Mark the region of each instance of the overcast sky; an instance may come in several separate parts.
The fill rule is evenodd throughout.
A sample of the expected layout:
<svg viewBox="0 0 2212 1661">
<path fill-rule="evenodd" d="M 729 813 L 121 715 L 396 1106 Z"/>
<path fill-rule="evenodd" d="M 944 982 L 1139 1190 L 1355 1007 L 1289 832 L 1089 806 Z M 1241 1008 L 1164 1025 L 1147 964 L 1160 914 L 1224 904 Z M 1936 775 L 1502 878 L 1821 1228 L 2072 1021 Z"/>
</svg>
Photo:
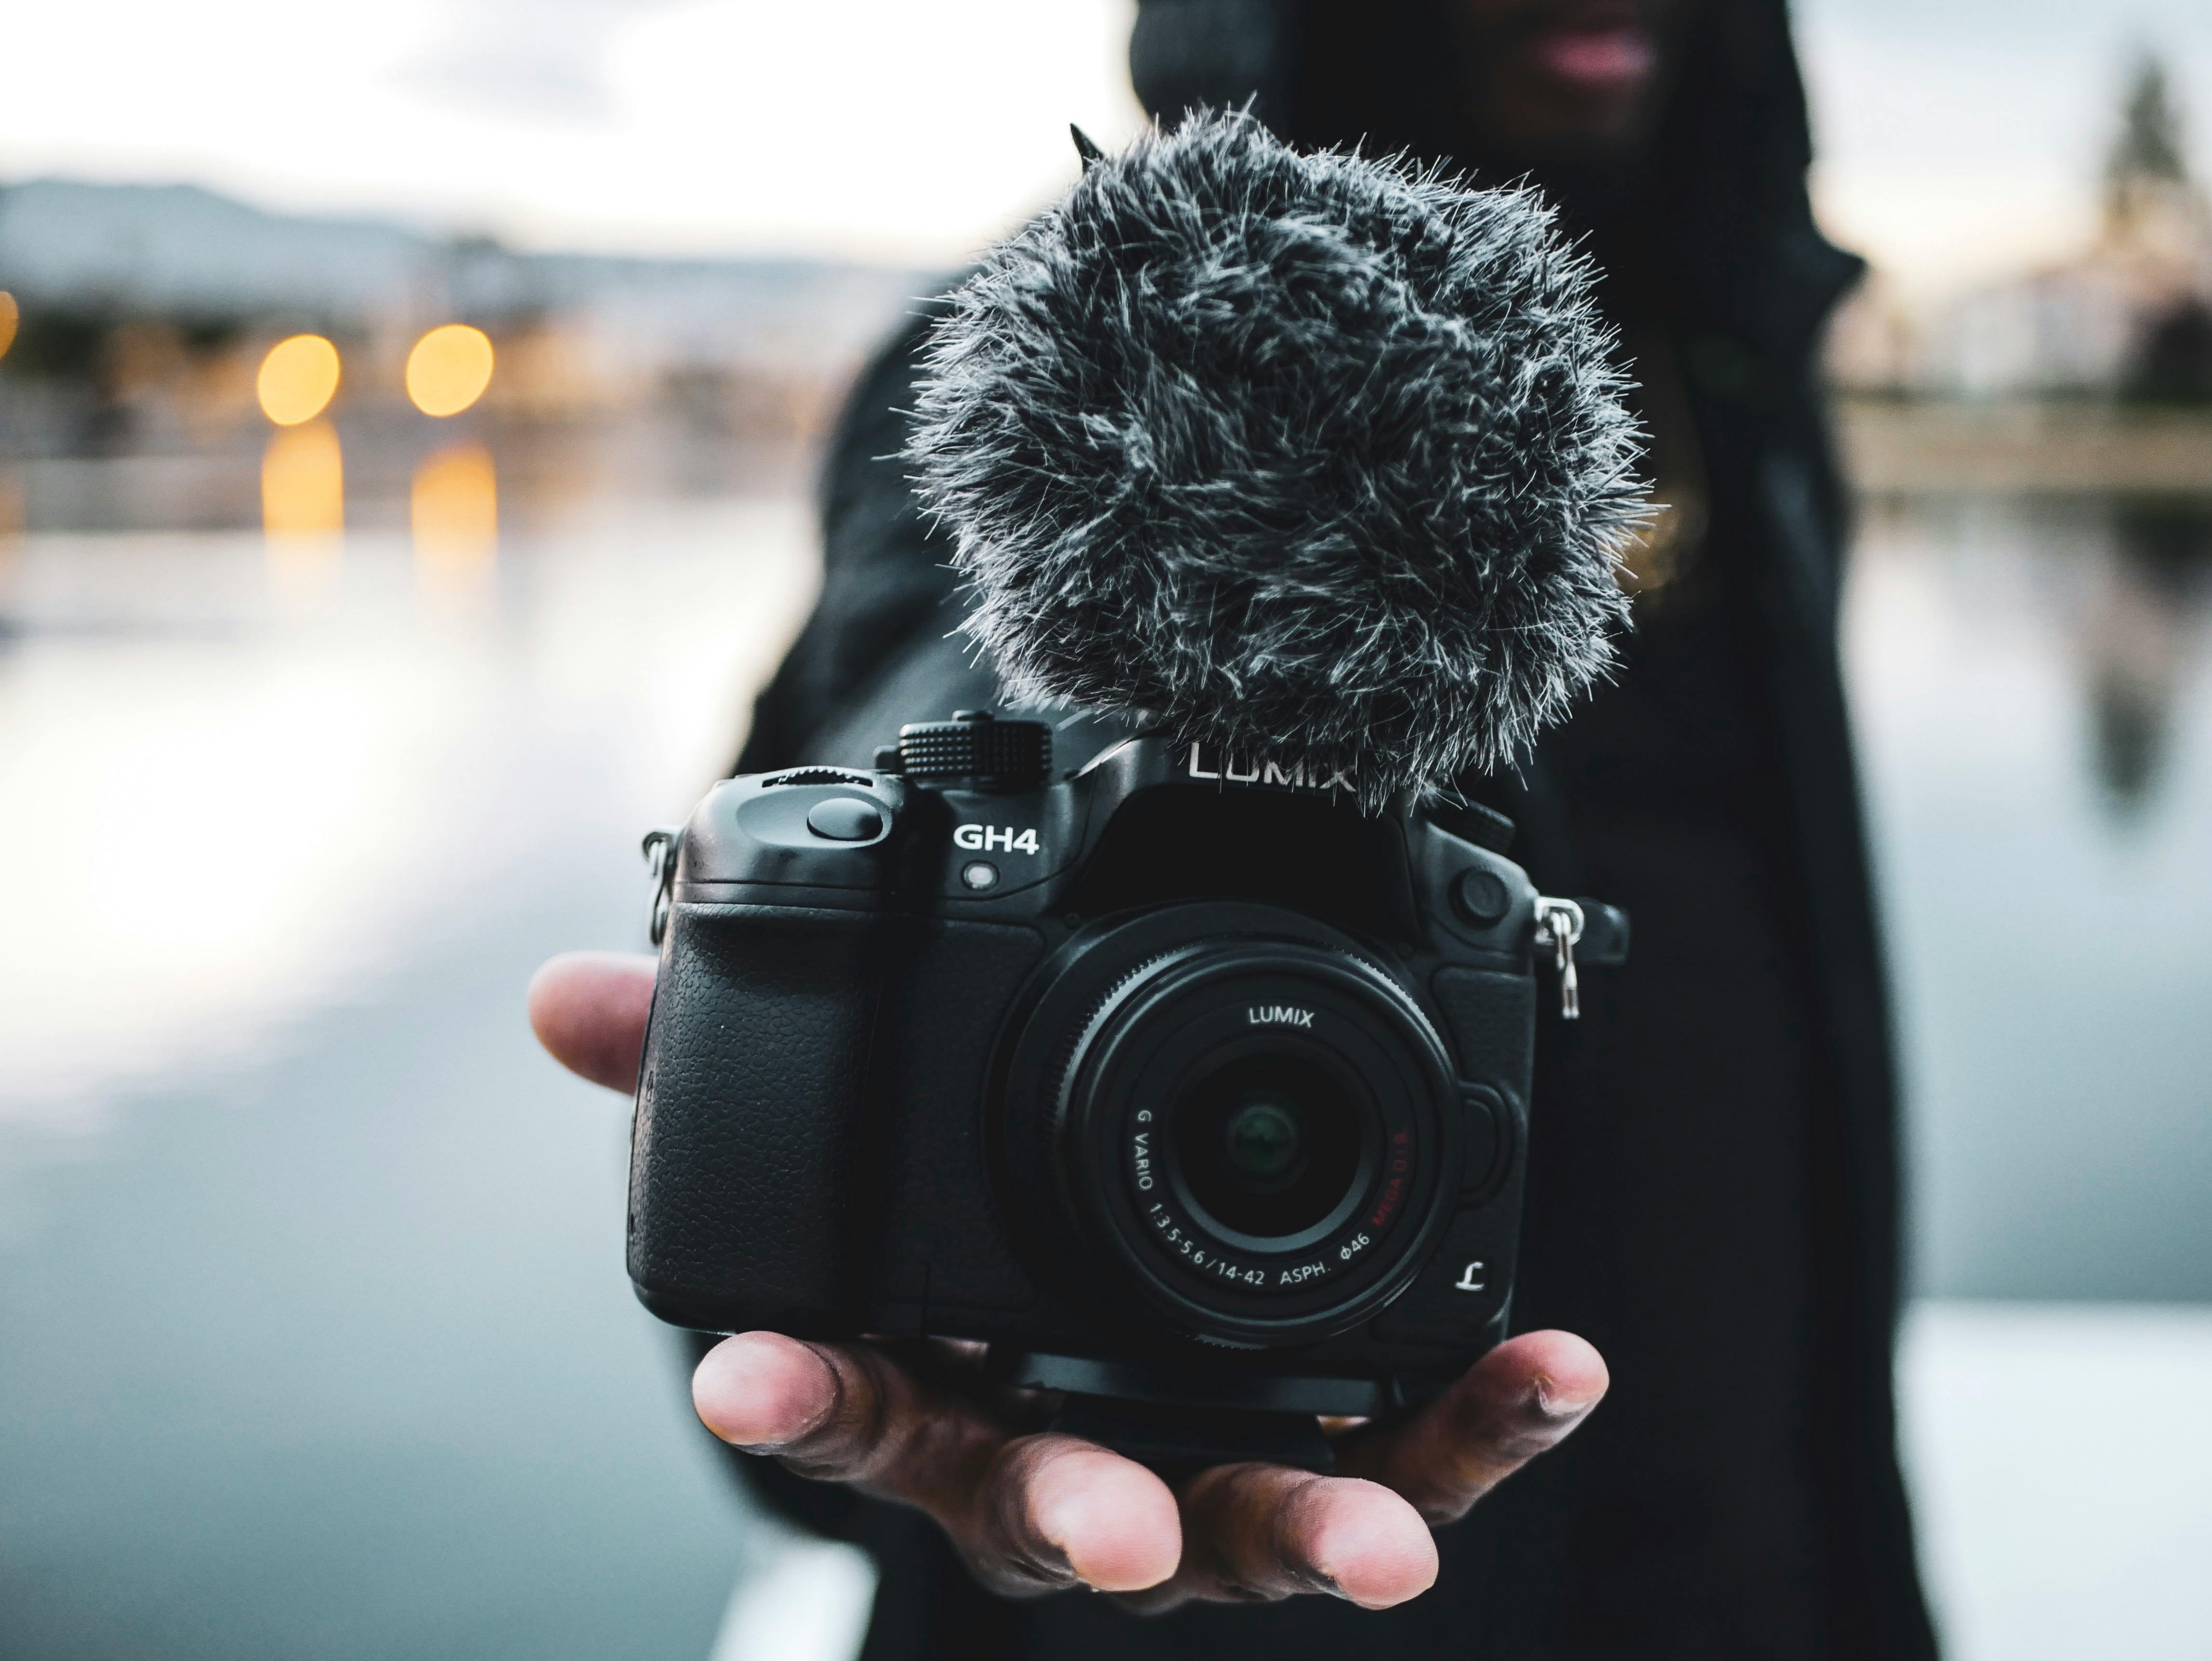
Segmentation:
<svg viewBox="0 0 2212 1661">
<path fill-rule="evenodd" d="M 2067 252 L 2093 230 L 2098 179 L 2131 67 L 2148 48 L 2166 57 L 2190 122 L 2191 149 L 2197 177 L 2212 177 L 2212 0 L 1799 0 L 1797 28 L 1815 116 L 1817 198 L 1831 233 L 1870 253 L 1910 286 L 1941 289 Z"/>
<path fill-rule="evenodd" d="M 1111 143 L 1135 130 L 1122 56 L 1133 0 L 76 0 L 15 8 L 5 28 L 10 85 L 0 105 L 0 175 L 199 181 L 271 207 L 379 214 L 496 234 L 527 246 L 678 251 L 818 251 L 945 263 L 982 244 L 1073 175 L 1065 125 L 1073 119 Z M 1819 197 L 1831 228 L 1916 287 L 1946 288 L 2063 250 L 2087 229 L 2096 172 L 2129 60 L 2146 45 L 2161 47 L 2179 70 L 2200 172 L 2212 172 L 2212 4 L 2206 0 L 1807 0 L 1799 10 L 1821 151 Z"/>
</svg>

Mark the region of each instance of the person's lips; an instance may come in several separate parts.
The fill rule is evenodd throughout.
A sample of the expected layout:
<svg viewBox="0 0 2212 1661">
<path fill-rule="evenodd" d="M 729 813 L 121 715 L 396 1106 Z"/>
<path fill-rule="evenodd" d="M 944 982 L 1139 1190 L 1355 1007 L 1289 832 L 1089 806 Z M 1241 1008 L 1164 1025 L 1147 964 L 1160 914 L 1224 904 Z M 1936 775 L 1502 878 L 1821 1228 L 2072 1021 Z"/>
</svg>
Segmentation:
<svg viewBox="0 0 2212 1661">
<path fill-rule="evenodd" d="M 1652 72 L 1656 57 L 1656 43 L 1645 28 L 1632 21 L 1565 27 L 1540 30 L 1529 41 L 1535 59 L 1552 76 L 1578 89 L 1594 93 L 1620 93 L 1640 86 Z"/>
</svg>

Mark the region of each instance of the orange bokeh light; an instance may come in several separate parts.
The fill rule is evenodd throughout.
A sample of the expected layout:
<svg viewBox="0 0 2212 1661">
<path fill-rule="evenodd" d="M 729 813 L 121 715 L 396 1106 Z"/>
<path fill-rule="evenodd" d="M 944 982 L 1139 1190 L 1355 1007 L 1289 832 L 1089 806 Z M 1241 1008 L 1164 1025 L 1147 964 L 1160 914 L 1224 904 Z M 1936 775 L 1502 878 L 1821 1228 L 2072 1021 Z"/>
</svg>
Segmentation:
<svg viewBox="0 0 2212 1661">
<path fill-rule="evenodd" d="M 289 427 L 301 424 L 322 413 L 337 391 L 340 377 L 340 362 L 336 348 L 325 337 L 304 333 L 279 342 L 264 357 L 257 377 L 257 391 L 263 412 L 276 425 Z"/>
<path fill-rule="evenodd" d="M 17 333 L 20 319 L 19 307 L 11 293 L 0 289 L 0 357 L 4 357 L 11 346 Z"/>
<path fill-rule="evenodd" d="M 467 325 L 452 324 L 433 329 L 421 338 L 411 350 L 404 370 L 408 396 L 422 412 L 440 417 L 455 415 L 471 407 L 483 395 L 492 376 L 494 363 L 493 344 L 483 332 Z"/>
<path fill-rule="evenodd" d="M 272 435 L 264 453 L 262 478 L 264 529 L 272 537 L 320 537 L 340 532 L 343 526 L 343 469 L 340 442 L 328 422 L 317 422 Z"/>
<path fill-rule="evenodd" d="M 422 459 L 414 476 L 411 495 L 411 520 L 417 571 L 425 586 L 448 598 L 459 598 L 482 587 L 492 573 L 498 542 L 497 485 L 494 459 L 480 444 L 462 444 L 441 450 Z"/>
<path fill-rule="evenodd" d="M 344 516 L 343 465 L 339 438 L 328 420 L 312 420 L 281 429 L 269 438 L 263 461 L 262 491 L 267 554 L 270 573 L 284 587 L 295 593 L 319 591 L 335 573 L 343 550 Z"/>
</svg>

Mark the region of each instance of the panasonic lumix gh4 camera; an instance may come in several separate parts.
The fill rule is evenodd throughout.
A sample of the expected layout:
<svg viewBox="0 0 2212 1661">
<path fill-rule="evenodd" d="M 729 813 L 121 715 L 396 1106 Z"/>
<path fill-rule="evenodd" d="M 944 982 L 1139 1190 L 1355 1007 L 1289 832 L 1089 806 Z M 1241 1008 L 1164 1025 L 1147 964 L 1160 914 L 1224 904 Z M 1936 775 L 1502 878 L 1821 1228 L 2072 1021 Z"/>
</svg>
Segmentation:
<svg viewBox="0 0 2212 1661">
<path fill-rule="evenodd" d="M 800 1335 L 926 1335 L 988 1341 L 999 1378 L 1093 1402 L 1277 1414 L 1376 1415 L 1443 1384 L 1505 1335 L 1520 1223 L 1540 966 L 1571 1013 L 1577 961 L 1618 960 L 1626 920 L 1601 905 L 1542 897 L 1499 849 L 1511 827 L 1481 811 L 1358 812 L 1340 770 L 1295 756 L 1237 757 L 1138 736 L 1055 780 L 1048 726 L 971 712 L 904 728 L 869 772 L 815 766 L 728 780 L 708 794 L 680 834 L 655 833 L 661 966 L 636 1100 L 628 1268 L 641 1299 L 665 1320 L 710 1332 L 766 1328 Z"/>
<path fill-rule="evenodd" d="M 1626 609 L 1618 565 L 1649 514 L 1624 370 L 1583 261 L 1534 192 L 1472 190 L 1401 161 L 1292 152 L 1246 111 L 1154 129 L 1113 158 L 1078 136 L 1082 178 L 945 298 L 922 358 L 904 459 L 912 502 L 942 531 L 967 608 L 958 624 L 1017 709 L 1068 709 L 1137 732 L 1060 774 L 1046 724 L 973 712 L 906 725 L 868 770 L 804 766 L 720 784 L 681 831 L 652 837 L 661 965 L 637 1092 L 628 1267 L 647 1306 L 688 1328 L 980 1340 L 996 1379 L 1039 1391 L 1063 1425 L 1145 1457 L 1329 1458 L 1314 1416 L 1383 1415 L 1443 1385 L 1506 1334 L 1519 1240 L 1539 998 L 1577 1013 L 1577 966 L 1620 958 L 1626 921 L 1603 906 L 1535 893 L 1493 815 L 1438 804 L 1458 781 L 1511 767 L 1607 668 Z"/>
</svg>

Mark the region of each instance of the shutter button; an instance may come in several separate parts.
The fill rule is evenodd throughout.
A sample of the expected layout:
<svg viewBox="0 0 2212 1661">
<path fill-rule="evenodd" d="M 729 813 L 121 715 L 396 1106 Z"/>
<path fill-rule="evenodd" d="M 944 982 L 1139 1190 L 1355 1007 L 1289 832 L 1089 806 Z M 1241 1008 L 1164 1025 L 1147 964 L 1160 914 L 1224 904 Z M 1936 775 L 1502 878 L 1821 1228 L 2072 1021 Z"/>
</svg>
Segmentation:
<svg viewBox="0 0 2212 1661">
<path fill-rule="evenodd" d="M 808 813 L 806 822 L 809 830 L 825 839 L 842 842 L 860 842 L 872 839 L 883 830 L 882 812 L 873 804 L 851 797 L 833 797 L 817 803 Z"/>
</svg>

